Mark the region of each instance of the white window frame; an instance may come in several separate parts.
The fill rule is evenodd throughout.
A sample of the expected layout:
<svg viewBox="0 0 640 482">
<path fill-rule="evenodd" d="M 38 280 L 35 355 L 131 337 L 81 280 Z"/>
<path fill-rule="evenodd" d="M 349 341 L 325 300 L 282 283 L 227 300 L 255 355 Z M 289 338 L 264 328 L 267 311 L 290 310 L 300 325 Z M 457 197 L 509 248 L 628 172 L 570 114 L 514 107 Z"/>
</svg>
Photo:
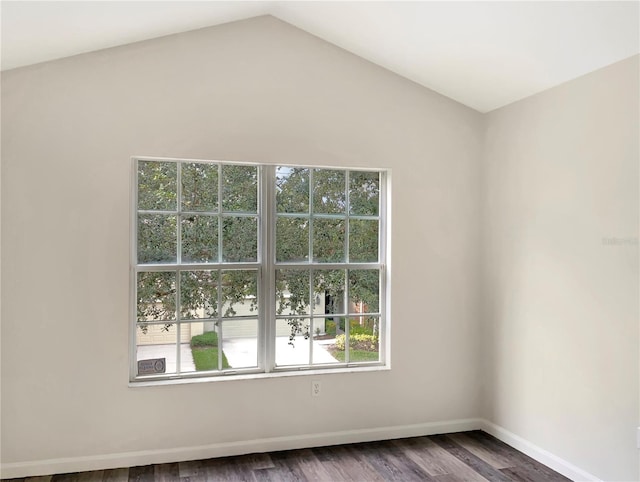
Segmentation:
<svg viewBox="0 0 640 482">
<path fill-rule="evenodd" d="M 295 165 L 290 163 L 268 164 L 229 161 L 133 156 L 131 160 L 131 172 L 130 303 L 130 386 L 172 382 L 218 380 L 299 374 L 334 373 L 348 371 L 365 371 L 390 368 L 389 356 L 390 336 L 389 322 L 390 306 L 389 245 L 390 211 L 389 207 L 390 169 L 333 166 Z M 143 271 L 174 271 L 178 273 L 186 268 L 193 270 L 250 269 L 258 272 L 258 314 L 257 367 L 198 372 L 158 374 L 138 376 L 137 371 L 137 273 Z M 257 167 L 258 176 L 258 202 L 257 211 L 258 233 L 257 262 L 226 263 L 180 263 L 180 237 L 178 233 L 176 263 L 145 265 L 137 263 L 138 191 L 138 161 L 215 164 L 220 165 L 236 165 Z M 378 246 L 378 262 L 357 263 L 343 262 L 336 263 L 314 262 L 276 262 L 276 170 L 277 166 L 309 169 L 310 174 L 315 169 L 339 170 L 345 172 L 345 187 L 347 207 L 349 200 L 349 171 L 379 172 Z M 316 318 L 345 317 L 346 344 L 345 349 L 345 361 L 341 363 L 276 366 L 276 270 L 281 268 L 310 270 L 310 276 L 314 269 L 320 270 L 337 269 L 345 270 L 345 313 L 316 316 Z M 354 269 L 379 269 L 379 312 L 366 314 L 379 317 L 379 361 L 349 362 L 349 316 L 363 316 L 348 310 L 349 291 L 348 272 Z M 180 300 L 177 292 L 176 309 L 176 319 L 169 322 L 176 325 L 177 341 L 177 363 L 180 367 Z M 347 208 L 345 214 L 334 216 L 345 220 L 345 256 L 349 254 L 349 219 L 366 217 L 351 215 Z M 181 210 L 181 180 L 178 168 L 177 183 L 177 222 L 179 227 Z M 311 362 L 313 346 L 313 332 L 307 341 L 299 336 L 300 343 L 309 343 Z M 310 226 L 309 232 L 311 253 L 312 249 L 313 230 Z M 309 209 L 309 217 L 311 222 L 316 215 Z M 333 215 L 319 215 L 330 219 Z M 313 319 L 313 308 L 308 318 Z M 218 354 L 222 358 L 223 347 Z M 312 173 L 309 182 L 312 187 Z M 220 311 L 217 318 L 222 318 Z"/>
</svg>

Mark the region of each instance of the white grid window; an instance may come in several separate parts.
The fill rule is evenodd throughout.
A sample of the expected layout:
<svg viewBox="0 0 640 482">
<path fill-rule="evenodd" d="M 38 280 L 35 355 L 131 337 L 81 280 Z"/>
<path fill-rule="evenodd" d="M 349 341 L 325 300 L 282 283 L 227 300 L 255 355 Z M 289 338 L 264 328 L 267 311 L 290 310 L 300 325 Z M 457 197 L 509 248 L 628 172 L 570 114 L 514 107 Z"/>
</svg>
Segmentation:
<svg viewBox="0 0 640 482">
<path fill-rule="evenodd" d="M 285 371 L 383 365 L 385 360 L 386 307 L 385 238 L 385 212 L 386 176 L 384 171 L 247 164 L 203 161 L 136 158 L 133 167 L 134 183 L 132 259 L 132 381 Z"/>
</svg>

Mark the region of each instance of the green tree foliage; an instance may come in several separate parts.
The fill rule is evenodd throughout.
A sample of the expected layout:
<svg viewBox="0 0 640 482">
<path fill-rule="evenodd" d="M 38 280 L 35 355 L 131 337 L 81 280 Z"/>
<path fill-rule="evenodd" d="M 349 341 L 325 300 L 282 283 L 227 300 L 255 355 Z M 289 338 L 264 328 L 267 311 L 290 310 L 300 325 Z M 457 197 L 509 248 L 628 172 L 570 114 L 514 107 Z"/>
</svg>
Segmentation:
<svg viewBox="0 0 640 482">
<path fill-rule="evenodd" d="M 138 166 L 138 209 L 143 210 L 159 210 L 172 211 L 176 209 L 177 189 L 177 165 L 172 163 L 149 161 L 139 161 Z"/>
<path fill-rule="evenodd" d="M 222 168 L 222 207 L 225 212 L 238 212 L 257 213 L 257 199 L 258 195 L 257 186 L 257 168 L 249 166 L 225 165 Z"/>
<path fill-rule="evenodd" d="M 186 211 L 218 212 L 219 170 L 218 165 L 214 164 L 194 163 L 182 164 L 181 172 L 182 192 L 182 209 Z"/>
<path fill-rule="evenodd" d="M 377 216 L 379 212 L 379 193 L 380 189 L 379 178 L 379 173 L 375 172 L 351 171 L 350 175 L 349 196 L 350 214 L 354 215 L 373 216 Z"/>
<path fill-rule="evenodd" d="M 176 260 L 177 236 L 176 225 L 176 216 L 161 214 L 138 214 L 138 261 L 141 263 L 174 263 Z"/>
<path fill-rule="evenodd" d="M 148 322 L 170 321 L 175 320 L 176 312 L 176 292 L 175 273 L 171 272 L 140 272 L 137 276 L 137 320 L 144 334 L 147 332 Z M 163 328 L 166 332 L 173 323 L 165 323 Z"/>
<path fill-rule="evenodd" d="M 181 222 L 182 244 L 182 261 L 186 263 L 197 263 L 218 262 L 219 256 L 219 221 L 217 216 L 193 215 L 191 216 L 183 216 Z"/>
</svg>

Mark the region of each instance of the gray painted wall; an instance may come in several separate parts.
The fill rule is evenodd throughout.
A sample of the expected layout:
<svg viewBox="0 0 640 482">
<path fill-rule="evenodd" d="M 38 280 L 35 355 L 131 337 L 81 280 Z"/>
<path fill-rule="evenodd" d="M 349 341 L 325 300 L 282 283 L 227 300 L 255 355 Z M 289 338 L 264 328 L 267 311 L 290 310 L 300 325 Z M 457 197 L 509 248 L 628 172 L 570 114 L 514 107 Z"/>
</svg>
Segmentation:
<svg viewBox="0 0 640 482">
<path fill-rule="evenodd" d="M 461 419 L 478 415 L 478 225 L 480 114 L 268 16 L 248 20 L 4 72 L 2 79 L 2 298 L 2 462 L 7 463 L 192 446 L 256 439 Z M 324 374 L 322 397 L 310 398 L 310 376 L 136 388 L 128 388 L 130 161 L 132 155 L 315 164 L 323 166 L 367 166 L 392 168 L 393 183 L 391 370 L 359 374 Z"/>
<path fill-rule="evenodd" d="M 485 368 L 484 417 L 604 480 L 638 480 L 638 453 L 636 444 L 639 404 L 639 343 L 638 222 L 639 218 L 638 79 L 638 55 L 486 115 L 483 167 L 483 321 Z"/>
</svg>

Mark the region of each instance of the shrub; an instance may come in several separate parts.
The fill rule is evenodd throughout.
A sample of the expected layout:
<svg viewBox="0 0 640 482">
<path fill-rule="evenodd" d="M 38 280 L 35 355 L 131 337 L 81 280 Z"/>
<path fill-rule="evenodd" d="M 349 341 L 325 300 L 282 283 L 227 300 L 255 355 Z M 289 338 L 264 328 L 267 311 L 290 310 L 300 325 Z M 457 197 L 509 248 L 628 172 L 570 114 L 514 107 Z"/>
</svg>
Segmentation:
<svg viewBox="0 0 640 482">
<path fill-rule="evenodd" d="M 367 334 L 356 334 L 350 334 L 350 349 L 354 350 L 375 351 L 379 350 L 378 349 L 377 345 L 379 340 L 375 336 Z M 345 334 L 340 335 L 336 336 L 336 347 L 340 350 L 345 351 Z"/>
<path fill-rule="evenodd" d="M 201 335 L 197 335 L 191 338 L 191 342 L 190 345 L 192 348 L 197 347 L 218 347 L 218 337 L 216 331 L 210 331 L 212 332 L 207 332 Z"/>
<path fill-rule="evenodd" d="M 192 354 L 197 372 L 198 371 L 218 370 L 218 347 L 198 347 L 196 348 L 192 348 Z M 223 351 L 222 358 L 222 368 L 224 369 L 231 368 Z"/>
</svg>

